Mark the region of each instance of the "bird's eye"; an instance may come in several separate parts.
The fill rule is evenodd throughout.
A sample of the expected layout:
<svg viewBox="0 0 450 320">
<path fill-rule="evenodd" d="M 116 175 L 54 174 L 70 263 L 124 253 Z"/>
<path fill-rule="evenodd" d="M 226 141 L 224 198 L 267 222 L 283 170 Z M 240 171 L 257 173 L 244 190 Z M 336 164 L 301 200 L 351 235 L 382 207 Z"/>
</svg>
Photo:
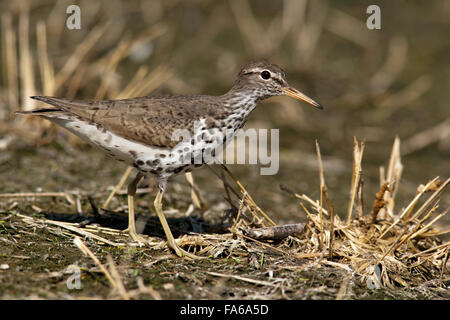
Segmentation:
<svg viewBox="0 0 450 320">
<path fill-rule="evenodd" d="M 265 70 L 263 71 L 262 71 L 260 75 L 262 79 L 267 80 L 271 77 L 271 73 L 269 71 Z"/>
</svg>

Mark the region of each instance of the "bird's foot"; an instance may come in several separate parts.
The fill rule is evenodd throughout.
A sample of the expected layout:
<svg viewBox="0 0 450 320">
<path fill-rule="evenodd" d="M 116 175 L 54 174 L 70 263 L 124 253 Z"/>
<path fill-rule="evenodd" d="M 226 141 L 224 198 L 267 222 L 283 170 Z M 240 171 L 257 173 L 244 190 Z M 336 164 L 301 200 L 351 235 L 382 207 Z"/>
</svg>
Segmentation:
<svg viewBox="0 0 450 320">
<path fill-rule="evenodd" d="M 131 238 L 138 243 L 140 247 L 144 245 L 149 241 L 144 238 L 144 237 L 138 234 L 137 233 L 135 230 L 129 228 L 129 227 L 121 232 L 126 233 L 128 233 Z"/>
<path fill-rule="evenodd" d="M 177 255 L 178 256 L 182 258 L 185 257 L 195 260 L 202 259 L 204 259 L 204 257 L 197 256 L 181 248 L 176 242 L 168 242 L 168 246 L 174 250 Z"/>
</svg>

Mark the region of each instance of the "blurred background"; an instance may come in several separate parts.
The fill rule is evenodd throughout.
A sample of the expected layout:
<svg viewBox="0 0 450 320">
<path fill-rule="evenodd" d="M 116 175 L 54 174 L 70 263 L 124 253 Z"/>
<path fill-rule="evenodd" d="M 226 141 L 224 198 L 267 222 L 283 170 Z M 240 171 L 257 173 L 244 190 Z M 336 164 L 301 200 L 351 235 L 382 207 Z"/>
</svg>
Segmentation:
<svg viewBox="0 0 450 320">
<path fill-rule="evenodd" d="M 247 122 L 246 128 L 280 128 L 280 170 L 276 176 L 260 176 L 258 166 L 230 165 L 230 169 L 248 190 L 257 204 L 280 224 L 302 220 L 304 215 L 296 200 L 279 188 L 280 183 L 300 194 L 304 193 L 316 200 L 319 196 L 319 181 L 314 140 L 320 143 L 329 195 L 339 214 L 346 215 L 352 172 L 353 137 L 366 143 L 363 164 L 365 211 L 369 213 L 380 185 L 380 166 L 387 166 L 395 136 L 400 137 L 403 171 L 396 203 L 397 211 L 414 197 L 418 186 L 438 176 L 445 180 L 450 174 L 450 112 L 449 99 L 450 77 L 450 0 L 414 1 L 231 0 L 227 1 L 198 0 L 106 1 L 4 1 L 0 3 L 1 24 L 0 137 L 0 193 L 75 190 L 92 195 L 99 203 L 107 197 L 110 187 L 118 182 L 127 167 L 43 120 L 15 117 L 14 111 L 32 109 L 38 105 L 29 96 L 40 94 L 83 99 L 113 99 L 159 93 L 220 95 L 229 89 L 241 67 L 249 61 L 265 58 L 281 66 L 291 84 L 326 107 L 320 111 L 286 97 L 272 98 L 260 104 Z M 222 182 L 205 167 L 193 172 L 202 195 L 211 206 L 219 211 L 225 209 Z M 166 198 L 170 206 L 180 209 L 188 206 L 189 190 L 183 177 L 176 177 Z M 381 9 L 381 30 L 369 30 L 366 25 L 367 7 L 376 3 Z M 66 7 L 75 3 L 81 8 L 81 29 L 68 30 Z M 0 199 L 0 211 L 18 207 L 33 212 L 32 203 L 19 204 Z M 71 211 L 54 199 L 37 204 L 54 211 Z M 448 191 L 440 206 L 448 209 L 450 201 Z M 139 205 L 151 207 L 152 197 L 148 196 Z M 120 196 L 114 199 L 114 206 L 127 203 Z M 84 197 L 81 204 L 89 212 L 89 204 Z"/>
</svg>

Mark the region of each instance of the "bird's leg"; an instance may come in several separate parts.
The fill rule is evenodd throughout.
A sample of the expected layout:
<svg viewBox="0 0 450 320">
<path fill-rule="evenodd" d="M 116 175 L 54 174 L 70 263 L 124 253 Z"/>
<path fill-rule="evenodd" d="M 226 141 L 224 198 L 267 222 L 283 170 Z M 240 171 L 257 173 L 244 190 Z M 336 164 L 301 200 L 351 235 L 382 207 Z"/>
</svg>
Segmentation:
<svg viewBox="0 0 450 320">
<path fill-rule="evenodd" d="M 136 229 L 135 223 L 134 204 L 134 199 L 136 192 L 137 185 L 144 175 L 140 172 L 138 172 L 135 178 L 128 186 L 128 207 L 129 221 L 128 228 L 124 230 L 128 232 L 131 238 L 136 241 L 145 243 L 145 239 L 141 236 L 137 234 Z"/>
<path fill-rule="evenodd" d="M 179 247 L 174 238 L 171 231 L 163 212 L 162 205 L 163 191 L 160 189 L 154 201 L 155 210 L 164 230 L 167 240 L 168 246 L 174 250 L 177 255 L 181 257 L 186 256 L 193 259 L 198 259 L 200 258 L 186 251 Z"/>
</svg>

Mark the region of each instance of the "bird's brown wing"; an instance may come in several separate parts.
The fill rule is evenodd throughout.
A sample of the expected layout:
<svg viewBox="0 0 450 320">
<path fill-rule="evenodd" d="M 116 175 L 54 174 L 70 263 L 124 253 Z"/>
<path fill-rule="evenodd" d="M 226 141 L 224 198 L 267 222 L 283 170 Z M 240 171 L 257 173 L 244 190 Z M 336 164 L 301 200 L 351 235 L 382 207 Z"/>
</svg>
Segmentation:
<svg viewBox="0 0 450 320">
<path fill-rule="evenodd" d="M 194 121 L 202 118 L 210 118 L 208 114 L 208 110 L 204 110 L 204 103 L 199 103 L 198 98 L 192 98 L 188 96 L 183 99 L 179 97 L 176 99 L 165 97 L 145 97 L 117 100 L 91 101 L 79 101 L 53 97 L 38 96 L 33 98 L 52 105 L 66 112 L 90 121 L 122 137 L 148 145 L 166 148 L 172 148 L 180 141 L 172 139 L 173 132 L 178 129 L 188 130 L 191 135 L 194 129 Z"/>
</svg>

